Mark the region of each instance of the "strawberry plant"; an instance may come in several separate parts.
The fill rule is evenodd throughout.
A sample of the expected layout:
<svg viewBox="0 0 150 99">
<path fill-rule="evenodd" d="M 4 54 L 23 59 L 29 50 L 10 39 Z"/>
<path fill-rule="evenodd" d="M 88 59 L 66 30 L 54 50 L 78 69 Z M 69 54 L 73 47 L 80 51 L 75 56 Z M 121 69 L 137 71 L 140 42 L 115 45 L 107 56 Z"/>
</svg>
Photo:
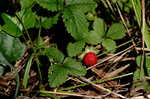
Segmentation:
<svg viewBox="0 0 150 99">
<path fill-rule="evenodd" d="M 148 14 L 149 16 L 149 8 L 150 2 L 142 0 L 75 0 L 4 0 L 0 1 L 0 91 L 0 96 L 11 96 L 8 98 L 15 98 L 19 99 L 21 98 L 16 96 L 42 96 L 51 97 L 57 99 L 73 96 L 79 96 L 85 98 L 125 98 L 140 95 L 138 94 L 149 92 L 149 52 L 150 43 L 149 36 L 149 28 L 150 24 Z M 140 85 L 143 89 L 133 92 L 134 90 L 139 88 Z M 110 94 L 103 97 L 105 93 Z"/>
<path fill-rule="evenodd" d="M 86 36 L 85 40 L 87 43 L 96 45 L 97 44 L 102 43 L 102 44 L 106 49 L 107 51 L 111 51 L 111 52 L 115 51 L 117 46 L 115 42 L 115 40 L 117 40 L 122 39 L 125 35 L 126 31 L 124 26 L 122 25 L 124 24 L 119 23 L 115 23 L 110 26 L 108 30 L 107 31 L 107 27 L 104 21 L 100 18 L 96 18 L 94 21 L 93 26 L 93 30 L 90 31 Z"/>
</svg>

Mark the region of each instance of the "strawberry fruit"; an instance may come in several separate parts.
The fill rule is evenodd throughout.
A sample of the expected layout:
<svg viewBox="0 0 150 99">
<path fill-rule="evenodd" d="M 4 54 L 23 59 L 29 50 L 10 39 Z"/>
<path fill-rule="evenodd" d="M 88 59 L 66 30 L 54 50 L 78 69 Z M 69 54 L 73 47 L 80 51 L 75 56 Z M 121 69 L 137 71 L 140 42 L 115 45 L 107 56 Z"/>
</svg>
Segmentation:
<svg viewBox="0 0 150 99">
<path fill-rule="evenodd" d="M 83 63 L 87 66 L 92 66 L 96 64 L 97 62 L 97 58 L 96 54 L 92 52 L 89 52 L 85 54 L 83 58 Z"/>
</svg>

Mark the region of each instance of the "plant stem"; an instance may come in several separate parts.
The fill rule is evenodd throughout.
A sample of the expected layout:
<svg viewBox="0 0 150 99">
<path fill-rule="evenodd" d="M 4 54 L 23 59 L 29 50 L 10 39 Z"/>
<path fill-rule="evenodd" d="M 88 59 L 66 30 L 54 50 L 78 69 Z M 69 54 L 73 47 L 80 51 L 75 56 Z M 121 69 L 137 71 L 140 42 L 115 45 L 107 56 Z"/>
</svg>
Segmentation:
<svg viewBox="0 0 150 99">
<path fill-rule="evenodd" d="M 23 27 L 23 28 L 25 31 L 25 33 L 30 41 L 31 41 L 32 46 L 33 44 L 31 38 L 28 31 L 24 25 L 22 21 L 18 15 L 17 14 L 15 15 L 16 17 Z M 25 37 L 24 36 L 24 38 L 25 38 Z"/>
</svg>

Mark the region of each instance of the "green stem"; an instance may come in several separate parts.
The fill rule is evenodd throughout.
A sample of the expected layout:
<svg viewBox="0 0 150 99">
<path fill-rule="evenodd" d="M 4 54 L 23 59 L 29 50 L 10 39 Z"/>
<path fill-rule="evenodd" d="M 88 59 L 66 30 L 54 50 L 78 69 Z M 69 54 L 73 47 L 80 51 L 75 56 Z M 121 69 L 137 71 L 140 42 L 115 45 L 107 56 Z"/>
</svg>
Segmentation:
<svg viewBox="0 0 150 99">
<path fill-rule="evenodd" d="M 40 68 L 40 63 L 38 59 L 36 57 L 36 60 L 38 71 L 41 82 L 42 80 L 42 76 Z"/>
<path fill-rule="evenodd" d="M 28 31 L 24 25 L 22 21 L 18 15 L 17 14 L 15 15 L 16 17 L 23 27 L 23 28 L 25 31 L 25 33 L 30 41 L 31 41 L 32 46 L 33 44 L 31 38 Z M 25 38 L 25 37 L 24 36 L 24 38 Z"/>
</svg>

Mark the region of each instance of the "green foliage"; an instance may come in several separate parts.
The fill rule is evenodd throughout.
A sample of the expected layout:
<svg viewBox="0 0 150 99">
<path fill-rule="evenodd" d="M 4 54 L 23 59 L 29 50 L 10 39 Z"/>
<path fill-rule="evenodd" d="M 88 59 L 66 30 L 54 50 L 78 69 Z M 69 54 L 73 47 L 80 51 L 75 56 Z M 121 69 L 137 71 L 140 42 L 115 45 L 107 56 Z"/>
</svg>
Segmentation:
<svg viewBox="0 0 150 99">
<path fill-rule="evenodd" d="M 27 65 L 26 63 L 26 67 L 23 79 L 23 84 L 24 88 L 27 88 L 27 86 L 29 78 L 29 74 L 32 63 L 33 59 L 33 57 L 32 55 L 29 59 Z"/>
<path fill-rule="evenodd" d="M 81 54 L 86 44 L 86 43 L 91 46 L 101 44 L 107 51 L 112 52 L 116 51 L 117 46 L 115 40 L 122 39 L 125 35 L 125 29 L 122 23 L 114 23 L 108 28 L 105 23 L 103 19 L 96 17 L 96 14 L 100 15 L 98 13 L 94 13 L 96 8 L 97 6 L 95 0 L 21 0 L 21 10 L 16 15 L 15 19 L 11 17 L 6 14 L 1 14 L 3 20 L 5 24 L 2 26 L 0 28 L 2 30 L 13 36 L 18 37 L 22 36 L 21 40 L 30 45 L 28 47 L 33 51 L 26 65 L 23 79 L 23 84 L 26 89 L 28 86 L 29 75 L 30 71 L 33 61 L 37 62 L 37 66 L 41 81 L 43 76 L 39 69 L 41 64 L 39 60 L 39 55 L 44 55 L 48 57 L 52 65 L 49 67 L 48 76 L 48 82 L 51 87 L 57 87 L 61 85 L 66 82 L 69 76 L 83 76 L 86 74 L 86 70 L 82 63 L 77 61 L 77 59 L 70 58 L 72 57 L 79 58 L 78 55 Z M 5 33 L 0 33 L 0 63 L 10 65 L 8 64 L 18 60 L 22 56 L 25 49 L 25 45 L 24 45 L 16 38 L 10 36 Z M 53 46 L 51 43 L 47 42 L 49 40 L 43 38 L 43 36 L 48 35 L 47 31 L 52 30 L 56 23 L 63 25 L 65 26 L 67 31 L 74 39 L 73 43 L 69 42 L 66 50 L 67 50 L 68 57 L 66 59 L 64 54 L 58 49 L 53 47 L 48 48 L 46 47 Z M 32 31 L 37 30 L 38 38 L 33 38 L 29 36 Z M 41 9 L 51 14 L 49 15 L 39 15 Z M 36 4 L 40 5 L 39 9 L 35 9 L 35 12 L 32 11 Z M 3 75 L 4 68 L 0 68 L 0 75 Z M 89 14 L 91 19 L 86 18 Z M 46 33 L 42 34 L 44 30 Z M 62 21 L 63 23 L 57 23 Z M 26 35 L 29 37 L 26 39 Z M 126 1 L 121 0 L 125 3 Z M 88 13 L 93 13 L 95 14 L 90 14 Z M 53 39 L 58 39 L 57 37 Z M 45 44 L 50 44 L 48 46 Z M 113 1 L 116 3 L 117 1 Z M 53 35 L 49 34 L 53 37 Z M 34 39 L 34 41 L 31 40 Z"/>
<path fill-rule="evenodd" d="M 85 39 L 85 40 L 87 43 L 97 45 L 95 44 L 101 43 L 104 38 L 104 37 L 106 30 L 106 26 L 104 21 L 100 18 L 95 18 L 93 25 L 93 30 L 92 30 L 86 34 Z"/>
<path fill-rule="evenodd" d="M 148 26 L 145 22 L 145 25 L 143 25 L 142 30 L 142 32 L 146 46 L 148 48 L 150 48 L 150 29 L 149 31 Z"/>
<path fill-rule="evenodd" d="M 59 15 L 56 15 L 56 16 L 48 18 L 43 17 L 42 20 L 42 27 L 46 28 L 46 29 L 50 28 L 54 26 L 55 23 L 56 25 L 59 17 Z"/>
<path fill-rule="evenodd" d="M 87 21 L 85 14 L 85 12 L 92 11 L 96 8 L 97 5 L 96 4 L 93 0 L 66 0 L 66 6 L 68 7 L 64 8 L 63 17 L 64 22 L 68 32 L 72 34 L 70 35 L 75 38 L 77 40 L 82 40 L 88 31 L 89 23 Z"/>
<path fill-rule="evenodd" d="M 141 14 L 142 16 L 141 11 L 141 5 L 140 0 L 132 0 L 132 6 L 133 6 L 136 17 L 139 27 L 141 26 Z"/>
<path fill-rule="evenodd" d="M 52 87 L 57 87 L 64 83 L 66 80 L 67 82 L 67 79 L 69 75 L 78 76 L 84 76 L 86 74 L 86 70 L 85 69 L 79 61 L 78 63 L 75 59 L 69 58 L 67 58 L 65 59 L 63 64 L 56 64 L 52 65 L 49 69 L 48 80 L 49 78 L 48 82 L 49 80 L 49 85 Z"/>
<path fill-rule="evenodd" d="M 94 11 L 97 6 L 96 2 L 93 1 L 95 0 L 65 0 L 67 2 L 65 2 L 67 7 L 68 5 L 70 9 L 71 8 L 78 10 L 79 10 L 84 13 L 89 12 L 90 12 Z"/>
<path fill-rule="evenodd" d="M 145 56 L 144 60 L 143 60 L 145 68 L 146 68 L 145 73 L 147 76 L 150 76 L 150 56 Z M 136 62 L 139 67 L 141 66 L 142 58 L 143 57 L 139 56 L 136 58 Z M 139 77 L 141 76 L 136 76 L 136 78 Z M 139 71 L 139 73 L 140 73 L 140 72 Z"/>
<path fill-rule="evenodd" d="M 52 17 L 44 17 L 36 15 L 36 13 L 32 12 L 32 9 L 31 8 L 35 5 L 33 4 L 38 3 L 44 8 L 48 8 L 46 7 L 51 8 L 47 10 L 55 11 L 58 7 L 57 5 L 61 6 L 57 3 L 62 3 L 65 1 L 61 0 L 48 0 L 50 1 L 42 0 L 22 0 L 21 3 L 22 7 L 22 9 L 19 13 L 19 16 L 21 19 L 25 28 L 25 29 L 34 28 L 38 28 L 43 27 L 47 29 L 51 28 L 53 25 L 57 23 L 59 15 L 59 12 L 56 16 Z M 26 3 L 28 4 L 24 4 L 24 2 Z M 50 4 L 50 5 L 48 4 L 49 2 Z"/>
<path fill-rule="evenodd" d="M 121 9 L 122 10 L 123 10 L 129 13 L 129 12 L 132 7 L 132 0 L 112 0 L 114 4 L 115 3 L 119 3 L 118 4 Z"/>
<path fill-rule="evenodd" d="M 137 69 L 134 73 L 134 78 L 133 76 L 134 80 L 140 80 L 141 79 L 140 76 L 140 69 L 138 67 Z"/>
<path fill-rule="evenodd" d="M 0 66 L 0 76 L 2 76 L 4 72 L 4 67 Z"/>
<path fill-rule="evenodd" d="M 28 9 L 28 11 L 27 9 L 23 15 L 22 21 L 26 29 L 32 28 L 36 26 L 38 24 L 37 19 L 37 15 L 36 17 L 35 13 L 33 13 L 31 9 Z"/>
<path fill-rule="evenodd" d="M 35 47 L 35 49 L 45 48 L 44 47 L 46 46 L 45 42 L 44 42 L 42 37 L 38 36 L 36 40 L 35 39 L 35 43 L 36 43 L 34 47 Z"/>
<path fill-rule="evenodd" d="M 49 68 L 48 78 L 49 84 L 51 87 L 57 87 L 62 84 L 67 80 L 68 74 L 67 76 L 68 72 L 66 72 L 66 70 L 63 65 L 59 64 L 55 64 L 53 65 Z"/>
<path fill-rule="evenodd" d="M 116 50 L 117 46 L 115 41 L 111 39 L 106 39 L 104 40 L 103 40 L 102 44 L 106 49 L 106 50 L 110 52 L 114 52 Z"/>
<path fill-rule="evenodd" d="M 32 7 L 33 2 L 35 2 L 35 0 L 20 0 L 21 5 L 22 9 L 28 8 L 27 9 L 31 7 Z"/>
<path fill-rule="evenodd" d="M 49 57 L 49 58 L 54 60 L 54 62 L 62 62 L 64 58 L 64 57 L 63 53 L 56 48 L 47 48 L 46 50 L 45 48 L 44 54 Z"/>
<path fill-rule="evenodd" d="M 133 86 L 138 86 L 142 85 L 143 86 L 144 84 L 144 88 L 146 91 L 150 91 L 150 89 L 149 82 L 145 80 L 144 79 L 145 76 L 148 76 L 149 78 L 150 74 L 150 56 L 146 56 L 145 55 L 144 60 L 142 56 L 137 56 L 136 61 L 136 62 L 138 66 L 138 67 L 134 73 L 134 75 L 133 79 L 136 80 L 143 80 L 143 82 L 140 82 L 137 84 Z"/>
<path fill-rule="evenodd" d="M 11 66 L 11 63 L 17 61 L 23 54 L 25 50 L 25 45 L 21 43 L 19 39 L 17 38 L 15 38 L 1 31 L 0 34 L 0 76 L 2 75 L 4 71 L 4 67 L 2 66 L 1 65 L 1 64 L 5 66 L 7 66 L 5 65 Z"/>
<path fill-rule="evenodd" d="M 85 41 L 89 44 L 95 45 L 102 42 L 103 38 L 101 37 L 101 33 L 95 32 L 96 31 L 91 31 L 87 33 L 84 39 L 85 39 Z"/>
<path fill-rule="evenodd" d="M 66 70 L 67 70 L 69 75 L 78 76 L 84 76 L 86 73 L 86 68 L 85 70 L 84 66 L 81 66 L 83 65 L 79 62 L 78 62 L 74 59 L 68 57 L 68 59 L 67 57 L 64 61 L 64 68 L 66 68 Z"/>
<path fill-rule="evenodd" d="M 107 31 L 106 36 L 102 43 L 102 45 L 108 50 L 106 51 L 114 52 L 115 52 L 115 51 L 117 47 L 117 46 L 114 40 L 118 40 L 123 38 L 125 35 L 125 31 L 126 33 L 124 25 L 120 23 L 115 23 L 113 24 L 112 24 L 108 30 L 108 33 Z"/>
<path fill-rule="evenodd" d="M 119 23 L 116 23 L 112 24 L 108 31 L 106 36 L 114 40 L 122 39 L 125 35 L 125 31 L 126 31 L 123 25 L 124 24 Z"/>
<path fill-rule="evenodd" d="M 99 33 L 99 34 L 101 37 L 104 36 L 107 28 L 106 29 L 106 25 L 103 19 L 99 18 L 96 18 L 93 24 L 93 28 L 95 32 Z"/>
<path fill-rule="evenodd" d="M 80 41 L 73 43 L 69 43 L 67 47 L 67 51 L 69 56 L 71 57 L 76 56 L 81 53 L 82 53 L 82 49 L 84 48 L 85 44 L 85 42 L 81 41 Z"/>
<path fill-rule="evenodd" d="M 1 62 L 5 64 L 7 61 L 11 63 L 19 59 L 23 54 L 25 50 L 25 45 L 21 43 L 19 39 L 17 38 L 15 38 L 11 36 L 6 34 L 7 33 L 1 32 L 0 33 L 0 52 L 2 55 L 0 55 L 1 56 L 0 61 Z M 2 57 L 3 56 L 3 59 Z"/>
<path fill-rule="evenodd" d="M 97 16 L 92 15 L 94 14 L 90 12 L 87 14 L 86 15 L 87 20 L 92 21 L 94 21 L 96 17 Z"/>
<path fill-rule="evenodd" d="M 42 7 L 52 11 L 57 11 L 62 9 L 64 5 L 64 0 L 36 0 Z"/>
<path fill-rule="evenodd" d="M 18 37 L 22 35 L 22 31 L 20 29 L 17 24 L 14 23 L 13 18 L 6 14 L 2 13 L 3 14 L 0 14 L 4 22 L 4 25 L 0 26 L 0 30 L 2 30 L 13 36 Z"/>
<path fill-rule="evenodd" d="M 65 8 L 63 14 L 63 19 L 68 32 L 72 34 L 70 35 L 75 38 L 74 39 L 78 40 L 82 40 L 84 38 L 84 34 L 88 32 L 88 27 L 89 25 L 84 14 L 84 13 L 79 10 L 74 9 L 70 8 Z"/>
<path fill-rule="evenodd" d="M 93 23 L 93 30 L 89 31 L 91 32 L 86 33 L 86 35 L 84 39 L 88 44 L 92 44 L 95 45 L 99 43 L 103 43 L 102 44 L 106 49 L 107 51 L 114 52 L 116 50 L 117 46 L 114 40 L 118 40 L 123 38 L 125 35 L 126 30 L 125 29 L 124 25 L 120 23 L 116 23 L 112 24 L 108 30 L 108 32 L 106 32 L 107 27 L 106 26 L 105 22 L 100 18 L 95 18 L 94 22 Z"/>
<path fill-rule="evenodd" d="M 9 65 L 10 65 L 9 60 L 7 60 L 7 57 L 6 59 L 2 52 L 0 52 L 0 64 Z"/>
</svg>

